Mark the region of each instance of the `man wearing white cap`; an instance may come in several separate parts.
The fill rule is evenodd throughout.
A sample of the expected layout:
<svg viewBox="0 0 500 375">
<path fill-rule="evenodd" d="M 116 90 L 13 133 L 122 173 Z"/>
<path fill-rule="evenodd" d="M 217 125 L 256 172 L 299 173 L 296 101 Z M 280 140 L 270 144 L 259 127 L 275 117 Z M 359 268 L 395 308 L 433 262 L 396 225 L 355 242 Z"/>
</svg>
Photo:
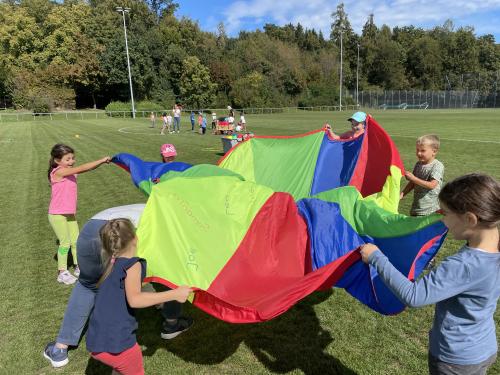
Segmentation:
<svg viewBox="0 0 500 375">
<path fill-rule="evenodd" d="M 366 116 L 367 116 L 365 112 L 356 112 L 350 118 L 346 119 L 351 122 L 351 130 L 344 133 L 340 135 L 336 135 L 329 124 L 325 124 L 325 130 L 328 131 L 329 138 L 335 140 L 348 140 L 356 138 L 363 134 L 365 129 L 366 120 Z"/>
</svg>

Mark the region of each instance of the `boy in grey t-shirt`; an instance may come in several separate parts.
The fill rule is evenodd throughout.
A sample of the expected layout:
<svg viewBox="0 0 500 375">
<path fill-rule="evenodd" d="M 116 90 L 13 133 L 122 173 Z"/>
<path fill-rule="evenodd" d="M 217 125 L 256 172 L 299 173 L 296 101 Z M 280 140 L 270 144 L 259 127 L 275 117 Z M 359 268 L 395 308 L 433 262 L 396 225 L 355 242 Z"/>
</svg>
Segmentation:
<svg viewBox="0 0 500 375">
<path fill-rule="evenodd" d="M 438 160 L 435 157 L 439 149 L 440 143 L 439 138 L 435 135 L 425 135 L 418 138 L 416 144 L 416 155 L 418 160 L 413 169 L 413 173 L 406 171 L 405 178 L 409 181 L 400 196 L 401 200 L 405 196 L 412 190 L 414 190 L 414 197 L 410 213 L 413 216 L 423 216 L 431 214 L 440 209 L 439 205 L 438 196 L 442 186 L 444 171 L 444 165 Z"/>
</svg>

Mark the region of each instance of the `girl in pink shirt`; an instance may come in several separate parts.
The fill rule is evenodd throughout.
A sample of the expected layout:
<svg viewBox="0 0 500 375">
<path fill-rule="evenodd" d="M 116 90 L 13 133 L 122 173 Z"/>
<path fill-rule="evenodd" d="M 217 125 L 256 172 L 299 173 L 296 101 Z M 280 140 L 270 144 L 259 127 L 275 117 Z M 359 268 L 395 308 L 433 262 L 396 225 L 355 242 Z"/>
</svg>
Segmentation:
<svg viewBox="0 0 500 375">
<path fill-rule="evenodd" d="M 77 264 L 76 247 L 76 242 L 79 232 L 78 224 L 75 217 L 77 204 L 77 174 L 92 170 L 104 163 L 109 163 L 111 159 L 108 155 L 107 157 L 75 167 L 75 161 L 74 150 L 69 146 L 62 144 L 56 144 L 51 151 L 51 157 L 49 161 L 48 177 L 51 187 L 51 199 L 49 207 L 48 216 L 49 221 L 59 241 L 59 247 L 57 252 L 58 262 L 58 274 L 57 281 L 66 284 L 73 284 L 79 275 L 79 269 Z M 67 255 L 71 247 L 73 259 L 75 266 L 74 277 L 67 269 Z"/>
</svg>

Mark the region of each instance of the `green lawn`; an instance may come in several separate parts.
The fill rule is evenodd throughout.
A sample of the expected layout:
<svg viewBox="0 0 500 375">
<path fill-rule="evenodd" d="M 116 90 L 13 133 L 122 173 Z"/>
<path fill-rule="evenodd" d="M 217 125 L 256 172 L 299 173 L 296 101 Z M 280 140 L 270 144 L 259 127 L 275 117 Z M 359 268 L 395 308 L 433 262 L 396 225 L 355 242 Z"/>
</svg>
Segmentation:
<svg viewBox="0 0 500 375">
<path fill-rule="evenodd" d="M 0 374 L 48 374 L 56 372 L 42 356 L 44 345 L 56 337 L 71 289 L 56 282 L 55 237 L 46 218 L 50 193 L 47 178 L 49 152 L 53 144 L 61 142 L 74 146 L 79 164 L 122 151 L 132 153 L 144 159 L 158 160 L 161 143 L 174 143 L 178 151 L 178 160 L 193 163 L 215 163 L 221 157 L 222 145 L 218 136 L 194 134 L 187 130 L 188 119 L 184 115 L 181 134 L 161 136 L 150 128 L 146 119 L 38 120 L 23 122 L 5 122 L 0 124 L 0 159 L 3 167 L 0 171 L 1 216 L 0 305 Z M 189 305 L 184 310 L 195 319 L 195 325 L 188 332 L 169 342 L 159 339 L 160 315 L 152 308 L 139 311 L 139 342 L 143 347 L 146 372 L 150 374 L 177 373 L 181 374 L 250 373 L 416 374 L 427 373 L 427 335 L 433 314 L 433 307 L 410 309 L 396 316 L 386 317 L 371 311 L 341 290 L 313 294 L 276 319 L 262 324 L 234 325 L 219 321 Z M 414 150 L 416 136 L 434 132 L 443 138 L 438 158 L 444 163 L 446 181 L 468 172 L 482 171 L 500 178 L 500 143 L 498 110 L 430 110 L 426 111 L 378 111 L 371 114 L 392 135 L 407 168 L 411 169 L 415 161 Z M 145 197 L 133 186 L 127 173 L 111 163 L 79 177 L 79 217 L 80 227 L 95 213 L 108 207 L 145 201 Z M 318 128 L 327 120 L 337 131 L 348 130 L 347 112 L 290 112 L 281 114 L 247 116 L 248 127 L 256 134 L 269 135 L 299 134 Z M 83 341 L 77 349 L 70 351 L 70 363 L 58 374 L 110 374 L 109 370 L 90 359 Z M 440 258 L 454 252 L 462 243 L 447 239 L 440 254 Z M 400 212 L 407 213 L 412 200 L 409 196 L 402 203 Z M 500 363 L 490 373 L 500 373 Z"/>
</svg>

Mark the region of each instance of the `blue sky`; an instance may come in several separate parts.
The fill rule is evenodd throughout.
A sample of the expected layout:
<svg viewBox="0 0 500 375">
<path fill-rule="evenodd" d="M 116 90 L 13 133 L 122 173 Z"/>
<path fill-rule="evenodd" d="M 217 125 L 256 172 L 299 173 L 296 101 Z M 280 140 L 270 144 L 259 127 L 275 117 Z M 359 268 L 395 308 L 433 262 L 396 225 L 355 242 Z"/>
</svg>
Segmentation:
<svg viewBox="0 0 500 375">
<path fill-rule="evenodd" d="M 304 27 L 323 31 L 325 38 L 329 36 L 331 19 L 330 15 L 336 8 L 339 1 L 315 0 L 240 0 L 233 1 L 213 0 L 206 1 L 185 0 L 175 0 L 180 6 L 176 16 L 186 16 L 198 22 L 203 31 L 216 31 L 217 24 L 223 20 L 227 34 L 235 37 L 240 30 L 254 30 L 261 27 L 266 23 L 273 23 L 279 25 L 290 23 L 296 24 L 300 22 Z M 379 26 L 386 24 L 391 27 L 409 25 L 419 26 L 427 29 L 444 23 L 446 19 L 451 19 L 456 27 L 465 26 L 473 26 L 477 35 L 493 34 L 497 43 L 500 43 L 500 0 L 380 0 L 376 1 L 360 0 L 345 0 L 344 6 L 354 31 L 359 34 L 370 13 L 374 14 L 375 23 Z"/>
</svg>

